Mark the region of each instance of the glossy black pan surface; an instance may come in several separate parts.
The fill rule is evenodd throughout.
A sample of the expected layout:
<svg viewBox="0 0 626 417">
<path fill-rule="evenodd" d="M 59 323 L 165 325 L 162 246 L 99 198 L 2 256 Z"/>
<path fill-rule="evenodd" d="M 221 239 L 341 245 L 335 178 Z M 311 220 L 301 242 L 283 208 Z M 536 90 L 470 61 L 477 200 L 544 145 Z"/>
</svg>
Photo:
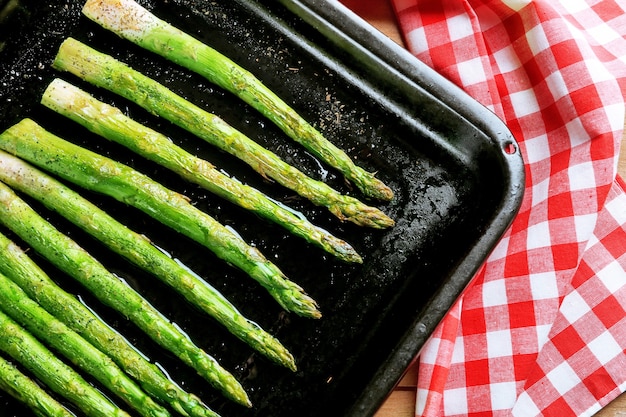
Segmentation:
<svg viewBox="0 0 626 417">
<path fill-rule="evenodd" d="M 98 195 L 82 193 L 172 254 L 229 297 L 245 315 L 273 333 L 294 353 L 299 369 L 294 373 L 267 362 L 150 276 L 134 268 L 64 221 L 33 202 L 33 206 L 99 258 L 105 265 L 132 284 L 204 348 L 241 379 L 255 406 L 248 410 L 227 402 L 191 371 L 156 346 L 119 315 L 107 310 L 76 284 L 37 255 L 32 256 L 61 285 L 81 297 L 187 389 L 199 395 L 223 416 L 360 416 L 372 415 L 509 225 L 521 201 L 524 165 L 504 124 L 478 104 L 334 2 L 281 0 L 213 1 L 154 0 L 142 3 L 163 18 L 195 35 L 253 72 L 365 168 L 376 172 L 397 194 L 391 203 L 378 205 L 398 223 L 387 231 L 366 230 L 338 220 L 324 210 L 265 180 L 231 157 L 125 101 L 52 69 L 50 64 L 61 41 L 70 35 L 113 55 L 215 113 L 306 172 L 345 193 L 362 197 L 332 170 L 327 169 L 244 103 L 204 80 L 107 32 L 80 15 L 81 1 L 19 0 L 0 28 L 0 130 L 28 116 L 56 134 L 123 161 L 188 195 L 198 206 L 238 231 L 319 302 L 323 318 L 315 321 L 285 314 L 255 282 L 188 240 L 127 207 Z M 61 77 L 112 103 L 238 178 L 305 214 L 310 220 L 350 242 L 364 257 L 364 265 L 345 265 L 275 226 L 180 180 L 176 176 L 97 137 L 39 105 L 40 94 L 54 77 Z M 4 394 L 0 398 L 0 416 L 28 416 L 30 412 Z"/>
</svg>

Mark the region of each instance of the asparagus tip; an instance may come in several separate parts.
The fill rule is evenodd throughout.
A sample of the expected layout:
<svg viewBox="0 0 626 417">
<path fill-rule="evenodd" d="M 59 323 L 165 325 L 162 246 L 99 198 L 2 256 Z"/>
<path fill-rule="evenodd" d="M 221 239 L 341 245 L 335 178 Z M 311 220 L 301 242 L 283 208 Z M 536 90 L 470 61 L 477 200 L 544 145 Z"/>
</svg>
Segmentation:
<svg viewBox="0 0 626 417">
<path fill-rule="evenodd" d="M 281 300 L 281 304 L 289 311 L 291 311 L 302 317 L 317 319 L 321 318 L 322 315 L 315 300 L 308 296 L 301 289 L 297 289 L 296 294 L 289 295 Z"/>
<path fill-rule="evenodd" d="M 366 206 L 356 200 L 343 204 L 336 204 L 329 207 L 329 210 L 337 217 L 342 220 L 346 220 L 358 225 L 379 229 L 386 229 L 395 225 L 395 221 L 384 213 L 379 209 L 374 207 Z"/>
<path fill-rule="evenodd" d="M 293 287 L 291 289 L 292 294 L 287 298 L 290 304 L 286 306 L 292 311 L 300 316 L 314 319 L 318 319 L 322 317 L 322 315 L 315 300 L 307 295 L 298 285 L 292 283 Z"/>
<path fill-rule="evenodd" d="M 229 377 L 227 381 L 222 381 L 223 385 L 219 388 L 226 397 L 238 404 L 248 408 L 252 408 L 252 403 L 248 395 L 240 383 L 233 377 Z"/>
<path fill-rule="evenodd" d="M 354 182 L 354 183 L 367 197 L 383 201 L 390 201 L 394 198 L 394 193 L 390 187 L 386 185 L 383 181 L 375 177 L 376 173 L 369 172 L 357 167 L 357 173 L 349 178 Z"/>
<path fill-rule="evenodd" d="M 359 187 L 364 194 L 368 197 L 383 201 L 391 201 L 394 196 L 393 190 L 380 180 L 371 175 L 369 177 L 369 181 L 365 184 L 360 184 Z"/>
<path fill-rule="evenodd" d="M 380 181 L 377 181 L 377 185 L 374 189 L 372 193 L 372 197 L 377 198 L 384 201 L 390 201 L 394 198 L 394 194 L 390 187 L 389 187 Z"/>
<path fill-rule="evenodd" d="M 301 305 L 299 309 L 297 309 L 296 313 L 304 317 L 315 319 L 321 319 L 322 315 L 317 306 L 317 303 L 313 300 L 307 297 L 306 302 Z"/>
</svg>

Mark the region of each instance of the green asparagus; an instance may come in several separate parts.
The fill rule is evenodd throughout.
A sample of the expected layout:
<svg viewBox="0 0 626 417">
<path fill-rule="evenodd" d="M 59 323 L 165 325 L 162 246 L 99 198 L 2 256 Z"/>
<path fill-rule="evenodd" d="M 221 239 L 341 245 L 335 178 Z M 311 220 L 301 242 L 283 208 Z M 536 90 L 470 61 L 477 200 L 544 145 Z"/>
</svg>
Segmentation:
<svg viewBox="0 0 626 417">
<path fill-rule="evenodd" d="M 189 302 L 213 317 L 225 326 L 229 331 L 272 360 L 293 370 L 296 369 L 293 357 L 280 342 L 257 325 L 244 317 L 221 293 L 153 245 L 147 238 L 132 231 L 90 202 L 58 181 L 19 159 L 0 150 L 0 180 L 14 189 L 27 194 L 39 201 L 99 240 L 115 252 L 123 256 L 134 264 L 158 277 L 184 296 Z"/>
<path fill-rule="evenodd" d="M 22 288 L 30 298 L 34 300 L 51 314 L 59 319 L 112 359 L 130 375 L 136 379 L 149 394 L 168 404 L 183 416 L 196 417 L 218 417 L 218 415 L 203 404 L 199 398 L 184 391 L 153 364 L 121 335 L 104 322 L 75 297 L 66 292 L 50 279 L 46 273 L 18 246 L 0 232 L 0 271 Z"/>
<path fill-rule="evenodd" d="M 145 417 L 169 417 L 170 413 L 155 402 L 144 392 L 107 356 L 41 307 L 36 302 L 29 298 L 21 288 L 3 274 L 0 274 L 0 309 L 34 336 L 54 350 L 62 354 L 76 366 L 92 376 L 113 393 Z"/>
<path fill-rule="evenodd" d="M 44 417 L 76 417 L 69 411 L 63 406 L 46 391 L 31 379 L 18 370 L 12 363 L 0 357 L 0 389 L 6 392 L 19 401 L 27 405 L 37 416 Z"/>
<path fill-rule="evenodd" d="M 54 79 L 42 96 L 42 104 L 82 125 L 109 140 L 122 144 L 137 153 L 172 170 L 187 179 L 222 197 L 267 219 L 282 225 L 286 229 L 345 261 L 362 263 L 362 259 L 348 243 L 335 237 L 328 232 L 311 224 L 308 220 L 277 204 L 255 188 L 242 184 L 216 169 L 208 161 L 198 158 L 176 145 L 168 137 L 140 124 L 126 116 L 118 109 L 97 100 L 84 91 L 60 79 Z"/>
<path fill-rule="evenodd" d="M 166 22 L 158 18 L 133 0 L 88 0 L 83 8 L 83 13 L 89 18 L 114 33 L 205 77 L 212 82 L 234 94 L 256 109 L 280 128 L 289 136 L 322 160 L 339 171 L 369 197 L 390 201 L 393 197 L 393 191 L 373 175 L 355 164 L 348 155 L 329 141 L 317 130 L 251 73 L 214 49 Z"/>
<path fill-rule="evenodd" d="M 131 417 L 127 413 L 116 406 L 90 384 L 79 374 L 60 360 L 34 337 L 11 319 L 5 313 L 0 310 L 0 349 L 31 372 L 52 390 L 65 398 L 75 405 L 89 417 Z"/>
<path fill-rule="evenodd" d="M 341 194 L 323 182 L 315 180 L 285 162 L 276 155 L 250 139 L 215 115 L 207 112 L 176 94 L 162 85 L 109 56 L 99 52 L 72 38 L 68 38 L 63 42 L 53 63 L 56 69 L 69 72 L 99 87 L 105 88 L 134 102 L 151 112 L 164 118 L 244 161 L 263 176 L 268 177 L 308 199 L 316 205 L 327 207 L 333 214 L 342 220 L 347 220 L 360 225 L 378 228 L 386 228 L 393 225 L 394 221 L 377 208 L 366 205 L 354 197 Z"/>
<path fill-rule="evenodd" d="M 0 223 L 12 231 L 39 253 L 60 269 L 78 281 L 98 297 L 101 301 L 122 314 L 134 323 L 156 342 L 169 350 L 194 369 L 216 388 L 229 398 L 239 403 L 250 406 L 249 398 L 235 377 L 220 366 L 217 361 L 194 344 L 190 338 L 169 321 L 124 281 L 114 275 L 74 241 L 60 232 L 38 214 L 25 202 L 21 199 L 4 183 L 0 183 Z"/>
<path fill-rule="evenodd" d="M 321 316 L 315 301 L 306 295 L 301 287 L 286 278 L 276 265 L 267 260 L 259 250 L 249 245 L 239 236 L 190 203 L 186 197 L 168 189 L 144 175 L 129 167 L 66 141 L 45 130 L 30 119 L 25 119 L 0 134 L 0 148 L 88 189 L 108 195 L 122 202 L 136 207 L 170 227 L 201 243 L 222 259 L 240 268 L 261 284 L 278 302 L 284 308 L 303 316 L 316 318 Z"/>
</svg>

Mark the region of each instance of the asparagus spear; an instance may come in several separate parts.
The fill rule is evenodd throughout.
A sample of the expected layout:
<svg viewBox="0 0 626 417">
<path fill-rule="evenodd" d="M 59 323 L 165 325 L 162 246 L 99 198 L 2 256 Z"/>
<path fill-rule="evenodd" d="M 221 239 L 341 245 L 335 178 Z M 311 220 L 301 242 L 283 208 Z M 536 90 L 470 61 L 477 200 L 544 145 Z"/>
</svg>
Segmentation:
<svg viewBox="0 0 626 417">
<path fill-rule="evenodd" d="M 0 388 L 16 399 L 25 404 L 38 416 L 43 417 L 74 417 L 74 415 L 31 379 L 18 370 L 13 364 L 1 357 L 0 358 Z"/>
<path fill-rule="evenodd" d="M 34 301 L 28 297 L 20 287 L 4 275 L 0 273 L 0 308 L 10 317 L 33 335 L 56 351 L 62 354 L 76 366 L 92 376 L 131 407 L 146 417 L 169 417 L 170 413 L 139 388 L 111 359 L 41 307 Z"/>
<path fill-rule="evenodd" d="M 141 268 L 153 274 L 179 292 L 192 304 L 209 314 L 225 326 L 229 331 L 272 360 L 293 370 L 296 369 L 293 357 L 280 342 L 257 325 L 247 319 L 218 291 L 150 243 L 148 239 L 130 230 L 93 204 L 58 181 L 19 159 L 0 150 L 0 180 L 14 189 L 25 193 L 41 202 L 93 236 L 114 251 Z"/>
<path fill-rule="evenodd" d="M 298 216 L 291 211 L 277 204 L 255 188 L 243 184 L 229 177 L 213 167 L 209 162 L 196 157 L 176 145 L 168 137 L 140 124 L 126 116 L 118 109 L 97 100 L 84 91 L 60 79 L 54 79 L 42 96 L 42 104 L 71 119 L 109 140 L 122 144 L 137 153 L 172 170 L 188 180 L 195 183 L 216 194 L 267 219 L 282 225 L 286 229 L 345 261 L 362 263 L 362 259 L 348 243 L 335 237 L 328 232 L 312 224 L 302 216 Z"/>
<path fill-rule="evenodd" d="M 294 110 L 251 73 L 214 49 L 159 18 L 132 0 L 88 0 L 83 8 L 83 13 L 89 18 L 114 33 L 205 77 L 212 82 L 234 94 L 256 109 L 280 128 L 289 136 L 322 160 L 339 171 L 369 197 L 390 201 L 393 197 L 393 191 L 373 175 L 354 164 L 348 155 L 329 141 Z"/>
<path fill-rule="evenodd" d="M 282 307 L 303 316 L 317 318 L 321 315 L 314 300 L 307 296 L 300 286 L 287 279 L 277 266 L 266 259 L 259 250 L 250 246 L 236 234 L 191 204 L 186 197 L 168 189 L 144 175 L 129 167 L 66 141 L 45 130 L 30 119 L 25 119 L 0 134 L 0 147 L 5 150 L 57 174 L 85 188 L 105 194 L 139 209 L 170 227 L 199 242 L 211 250 L 220 258 L 240 268 L 266 288 Z"/>
<path fill-rule="evenodd" d="M 275 154 L 267 150 L 229 125 L 216 115 L 209 113 L 172 92 L 162 85 L 109 56 L 99 52 L 72 38 L 68 38 L 62 44 L 53 64 L 56 69 L 67 71 L 97 86 L 105 88 L 134 102 L 151 112 L 164 118 L 196 135 L 204 140 L 241 159 L 262 175 L 270 178 L 308 199 L 317 205 L 326 207 L 337 217 L 360 225 L 378 228 L 387 228 L 395 223 L 379 209 L 365 204 L 355 198 L 341 194 L 323 182 L 312 179 L 299 170 L 283 161 Z"/>
<path fill-rule="evenodd" d="M 159 368 L 152 364 L 125 339 L 94 314 L 82 303 L 56 285 L 28 256 L 25 252 L 0 232 L 0 271 L 22 288 L 30 298 L 34 300 L 51 314 L 62 320 L 67 325 L 111 358 L 130 375 L 135 378 L 148 393 L 168 404 L 183 416 L 198 417 L 218 417 L 218 415 L 203 404 L 199 398 L 187 393 L 165 376 Z"/>
<path fill-rule="evenodd" d="M 170 351 L 195 370 L 227 397 L 239 403 L 250 406 L 250 402 L 239 382 L 214 359 L 194 344 L 190 338 L 169 321 L 124 281 L 114 275 L 82 248 L 40 216 L 8 187 L 4 183 L 0 183 L 0 222 L 19 236 L 34 249 L 56 266 L 81 283 L 102 301 L 128 318 L 158 343 Z"/>
<path fill-rule="evenodd" d="M 78 373 L 61 361 L 35 338 L 6 315 L 4 312 L 0 311 L 0 349 L 25 367 L 52 390 L 67 399 L 74 404 L 89 417 L 130 417 L 128 414 L 109 401 L 105 396 L 86 381 Z"/>
</svg>

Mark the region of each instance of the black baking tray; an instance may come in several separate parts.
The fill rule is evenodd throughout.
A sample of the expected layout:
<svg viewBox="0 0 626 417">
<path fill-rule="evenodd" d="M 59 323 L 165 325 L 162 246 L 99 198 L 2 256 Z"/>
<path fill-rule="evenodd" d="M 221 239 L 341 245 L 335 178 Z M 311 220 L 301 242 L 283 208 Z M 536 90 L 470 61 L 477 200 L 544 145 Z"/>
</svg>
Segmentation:
<svg viewBox="0 0 626 417">
<path fill-rule="evenodd" d="M 141 2 L 157 14 L 231 57 L 256 75 L 365 168 L 374 172 L 395 190 L 394 201 L 384 204 L 370 200 L 397 221 L 395 227 L 381 232 L 340 222 L 326 211 L 265 180 L 239 162 L 123 100 L 52 69 L 50 65 L 60 43 L 70 35 L 119 58 L 218 115 L 304 171 L 347 194 L 362 197 L 334 171 L 323 166 L 242 102 L 206 81 L 103 30 L 80 14 L 82 1 L 9 0 L 0 18 L 0 130 L 28 116 L 58 135 L 127 163 L 189 196 L 196 205 L 239 232 L 319 302 L 323 317 L 317 321 L 286 314 L 256 284 L 194 243 L 133 210 L 101 196 L 83 192 L 89 198 L 175 256 L 225 294 L 248 317 L 276 335 L 294 354 L 299 370 L 294 373 L 266 361 L 148 275 L 133 268 L 67 223 L 33 202 L 33 206 L 144 295 L 241 380 L 255 405 L 250 410 L 228 402 L 186 367 L 154 345 L 123 318 L 110 311 L 35 253 L 31 255 L 54 280 L 80 297 L 187 389 L 197 394 L 223 416 L 326 416 L 363 417 L 373 415 L 404 373 L 447 310 L 451 307 L 512 221 L 520 205 L 524 180 L 523 162 L 515 141 L 506 126 L 493 114 L 338 3 L 324 0 L 236 0 L 220 2 L 197 0 L 151 0 Z M 225 171 L 306 215 L 312 221 L 351 243 L 365 259 L 363 265 L 349 265 L 336 260 L 269 223 L 181 181 L 176 176 L 89 133 L 38 104 L 43 90 L 54 77 L 62 78 L 125 110 L 130 116 L 169 135 L 176 142 L 213 162 Z M 0 396 L 0 416 L 28 416 L 30 412 L 6 395 Z M 0 226 L 0 231 L 23 243 Z"/>
</svg>

